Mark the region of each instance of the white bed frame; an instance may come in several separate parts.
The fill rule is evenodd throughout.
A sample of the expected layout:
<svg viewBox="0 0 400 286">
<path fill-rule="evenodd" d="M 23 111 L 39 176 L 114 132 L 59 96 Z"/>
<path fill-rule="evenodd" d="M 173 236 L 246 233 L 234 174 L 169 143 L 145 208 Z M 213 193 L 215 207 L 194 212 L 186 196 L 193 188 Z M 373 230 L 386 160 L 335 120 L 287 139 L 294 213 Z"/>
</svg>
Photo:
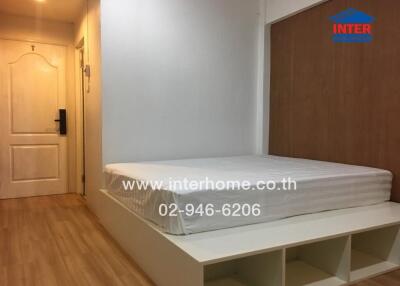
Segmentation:
<svg viewBox="0 0 400 286">
<path fill-rule="evenodd" d="M 158 286 L 293 286 L 301 285 L 328 286 L 349 285 L 362 280 L 400 268 L 400 204 L 389 202 L 372 206 L 332 211 L 295 217 L 278 221 L 184 236 L 176 236 L 164 234 L 121 204 L 102 190 L 93 195 L 92 208 L 104 226 Z"/>
</svg>

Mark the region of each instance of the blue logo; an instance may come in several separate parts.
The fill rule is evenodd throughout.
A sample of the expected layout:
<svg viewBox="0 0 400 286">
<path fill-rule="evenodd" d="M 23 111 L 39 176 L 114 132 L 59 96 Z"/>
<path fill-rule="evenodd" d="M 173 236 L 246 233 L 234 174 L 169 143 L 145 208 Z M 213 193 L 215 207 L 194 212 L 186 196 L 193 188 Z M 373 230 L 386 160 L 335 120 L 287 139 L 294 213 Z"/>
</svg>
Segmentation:
<svg viewBox="0 0 400 286">
<path fill-rule="evenodd" d="M 330 17 L 330 21 L 334 22 L 333 27 L 333 41 L 339 43 L 366 43 L 371 42 L 373 38 L 372 33 L 372 24 L 375 20 L 375 18 L 365 13 L 352 8 L 350 8 L 334 16 Z"/>
</svg>

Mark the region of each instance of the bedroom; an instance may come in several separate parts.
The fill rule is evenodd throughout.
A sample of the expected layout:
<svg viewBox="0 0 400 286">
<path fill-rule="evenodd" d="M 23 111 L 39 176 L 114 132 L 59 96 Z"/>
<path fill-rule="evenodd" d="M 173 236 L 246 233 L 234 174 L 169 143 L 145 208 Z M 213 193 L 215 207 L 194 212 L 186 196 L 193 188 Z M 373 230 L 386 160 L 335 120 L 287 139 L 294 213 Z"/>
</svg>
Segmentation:
<svg viewBox="0 0 400 286">
<path fill-rule="evenodd" d="M 64 1 L 4 0 L 0 3 L 1 91 L 0 196 L 2 259 L 1 285 L 47 285 L 272 285 L 398 285 L 400 264 L 399 155 L 400 134 L 396 131 L 400 112 L 399 60 L 399 5 L 397 1 L 343 1 L 205 0 Z M 55 80 L 41 81 L 40 74 L 25 66 L 32 58 L 49 71 L 65 74 L 64 98 L 65 104 L 55 103 L 50 91 Z M 335 33 L 335 24 L 358 24 L 370 27 L 360 34 Z M 64 47 L 65 69 L 50 54 L 48 45 Z M 66 109 L 67 134 L 61 134 L 63 114 Z M 298 183 L 288 190 L 282 186 L 288 178 Z M 32 99 L 31 90 L 48 95 Z M 123 187 L 127 182 L 136 185 L 133 191 Z M 54 138 L 46 142 L 49 131 Z M 39 271 L 31 270 L 37 263 Z"/>
</svg>

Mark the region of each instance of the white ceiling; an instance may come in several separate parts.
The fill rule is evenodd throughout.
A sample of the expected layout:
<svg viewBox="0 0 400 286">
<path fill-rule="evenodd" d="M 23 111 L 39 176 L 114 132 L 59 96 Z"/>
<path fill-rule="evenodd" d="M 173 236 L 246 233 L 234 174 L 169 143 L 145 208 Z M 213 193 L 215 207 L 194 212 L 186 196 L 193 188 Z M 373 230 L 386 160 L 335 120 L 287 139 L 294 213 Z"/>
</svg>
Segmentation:
<svg viewBox="0 0 400 286">
<path fill-rule="evenodd" d="M 42 19 L 46 19 L 55 20 L 66 22 L 75 22 L 84 7 L 86 0 L 40 0 L 42 1 L 34 0 L 0 0 L 0 12 L 9 14 L 33 17 L 37 17 Z"/>
</svg>

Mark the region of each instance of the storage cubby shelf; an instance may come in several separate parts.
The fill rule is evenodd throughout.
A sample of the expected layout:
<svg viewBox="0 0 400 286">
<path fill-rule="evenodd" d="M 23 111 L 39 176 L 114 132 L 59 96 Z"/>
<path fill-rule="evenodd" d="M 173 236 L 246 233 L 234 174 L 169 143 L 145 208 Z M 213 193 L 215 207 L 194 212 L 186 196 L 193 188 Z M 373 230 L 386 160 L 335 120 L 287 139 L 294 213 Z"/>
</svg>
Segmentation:
<svg viewBox="0 0 400 286">
<path fill-rule="evenodd" d="M 204 268 L 205 286 L 336 286 L 347 285 L 400 267 L 400 225 L 394 225 L 366 231 L 299 245 L 269 252 L 208 265 Z"/>
<path fill-rule="evenodd" d="M 393 270 L 400 266 L 400 225 L 396 225 L 398 226 L 386 227 L 359 233 L 352 235 L 351 266 L 350 281 L 353 282 L 361 280 L 375 275 Z"/>
<path fill-rule="evenodd" d="M 384 273 L 389 271 L 394 270 L 400 266 L 388 261 L 383 260 L 373 256 L 353 249 L 351 254 L 352 262 L 352 269 L 350 277 L 350 281 L 358 281 L 375 275 L 380 273 Z"/>
<path fill-rule="evenodd" d="M 204 277 L 205 285 L 210 286 L 281 286 L 283 283 L 283 251 L 281 250 L 232 260 L 225 262 L 209 265 L 204 268 Z"/>
<path fill-rule="evenodd" d="M 286 286 L 300 286 L 304 285 L 323 286 L 337 286 L 345 284 L 346 282 L 342 280 L 308 264 L 302 261 L 295 261 L 289 262 L 286 266 Z"/>
<path fill-rule="evenodd" d="M 236 279 L 232 277 L 233 278 L 224 278 L 211 281 L 209 281 L 205 283 L 205 286 L 248 286 L 240 282 Z"/>
<path fill-rule="evenodd" d="M 287 286 L 301 286 L 305 285 L 322 286 L 338 286 L 347 283 L 350 266 L 350 235 L 338 238 L 302 245 L 295 247 L 289 248 L 285 250 L 286 262 L 285 280 Z"/>
</svg>

